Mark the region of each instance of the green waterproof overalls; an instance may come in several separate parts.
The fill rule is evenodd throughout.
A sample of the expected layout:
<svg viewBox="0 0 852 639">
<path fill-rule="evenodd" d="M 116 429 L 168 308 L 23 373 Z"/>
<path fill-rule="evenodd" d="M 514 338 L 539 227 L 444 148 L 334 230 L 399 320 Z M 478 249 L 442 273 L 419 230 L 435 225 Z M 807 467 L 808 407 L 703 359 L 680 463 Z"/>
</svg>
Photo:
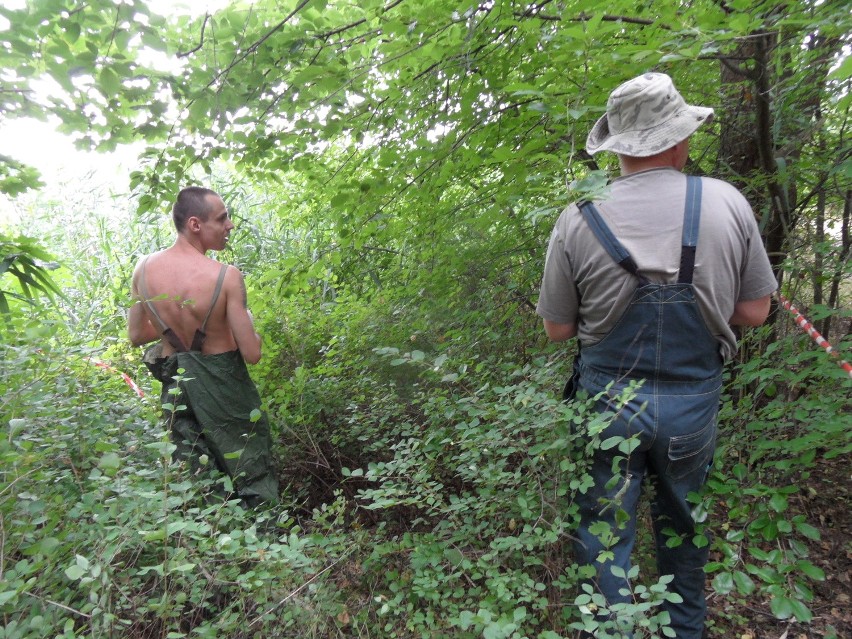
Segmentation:
<svg viewBox="0 0 852 639">
<path fill-rule="evenodd" d="M 215 354 L 202 354 L 206 324 L 221 292 L 227 265 L 222 265 L 208 312 L 188 349 L 177 334 L 165 324 L 148 298 L 145 282 L 144 261 L 140 272 L 139 289 L 164 338 L 176 351 L 168 357 L 145 355 L 146 364 L 157 379 L 163 383 L 161 403 L 185 408 L 173 411 L 164 407 L 164 418 L 170 426 L 171 439 L 176 448 L 172 458 L 188 461 L 194 470 L 199 469 L 201 454 L 213 460 L 217 468 L 232 477 L 236 493 L 250 505 L 260 501 L 277 502 L 278 486 L 271 464 L 271 437 L 266 415 L 259 411 L 261 399 L 249 375 L 244 359 L 238 350 Z M 179 384 L 180 393 L 175 395 L 171 392 L 178 384 L 174 377 L 182 378 Z"/>
</svg>

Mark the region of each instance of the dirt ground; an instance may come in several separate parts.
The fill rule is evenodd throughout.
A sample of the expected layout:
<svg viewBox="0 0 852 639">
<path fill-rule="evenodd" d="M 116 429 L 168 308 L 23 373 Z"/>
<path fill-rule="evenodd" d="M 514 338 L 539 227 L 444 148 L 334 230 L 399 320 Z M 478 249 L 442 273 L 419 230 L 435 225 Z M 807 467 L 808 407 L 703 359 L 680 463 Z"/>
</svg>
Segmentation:
<svg viewBox="0 0 852 639">
<path fill-rule="evenodd" d="M 847 456 L 820 462 L 807 481 L 808 490 L 802 490 L 790 501 L 791 515 L 804 514 L 808 522 L 820 530 L 821 540 L 809 542 L 810 561 L 825 572 L 825 581 L 813 583 L 814 599 L 809 606 L 815 616 L 810 624 L 777 620 L 771 612 L 769 600 L 758 598 L 742 601 L 711 595 L 709 599 L 708 620 L 711 626 L 708 636 L 712 638 L 741 639 L 852 639 L 852 499 L 852 467 Z"/>
</svg>

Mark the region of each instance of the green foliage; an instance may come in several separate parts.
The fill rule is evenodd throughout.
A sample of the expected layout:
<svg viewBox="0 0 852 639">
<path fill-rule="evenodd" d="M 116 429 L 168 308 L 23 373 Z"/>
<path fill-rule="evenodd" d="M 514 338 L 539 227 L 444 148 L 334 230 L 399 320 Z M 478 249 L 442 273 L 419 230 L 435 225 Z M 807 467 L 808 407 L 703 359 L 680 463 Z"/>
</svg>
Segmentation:
<svg viewBox="0 0 852 639">
<path fill-rule="evenodd" d="M 632 573 L 635 603 L 611 608 L 581 587 L 582 571 L 573 561 L 568 546 L 577 519 L 571 496 L 589 485 L 583 469 L 587 453 L 574 439 L 577 425 L 604 427 L 606 416 L 592 416 L 583 401 L 565 407 L 554 398 L 568 367 L 562 349 L 544 346 L 536 319 L 519 297 L 517 282 L 531 276 L 507 254 L 500 269 L 440 265 L 411 275 L 392 262 L 384 266 L 385 287 L 367 289 L 358 274 L 329 275 L 278 299 L 263 267 L 276 264 L 277 222 L 257 216 L 230 250 L 235 261 L 250 264 L 250 297 L 266 339 L 264 361 L 254 370 L 279 440 L 284 507 L 248 514 L 236 503 L 220 501 L 228 482 L 213 474 L 193 477 L 166 462 L 171 446 L 157 424 L 155 401 L 139 401 L 119 379 L 85 362 L 86 355 L 132 356 L 126 346 L 112 345 L 113 303 L 100 305 L 91 322 L 69 322 L 96 351 L 68 337 L 63 322 L 32 322 L 5 353 L 3 421 L 11 430 L 3 453 L 8 491 L 0 496 L 5 541 L 3 597 L 11 636 L 118 634 L 129 637 L 168 633 L 204 636 L 332 636 L 339 633 L 405 637 L 441 634 L 462 637 L 564 636 L 582 627 L 601 634 L 632 626 L 637 637 L 669 636 L 659 604 L 672 595 L 652 571 Z M 730 382 L 722 419 L 733 446 L 723 446 L 705 506 L 711 510 L 712 586 L 731 597 L 771 596 L 774 615 L 806 620 L 820 570 L 809 558 L 808 545 L 817 533 L 814 523 L 791 509 L 810 465 L 848 452 L 849 437 L 837 424 L 847 407 L 839 394 L 823 397 L 843 371 L 805 341 L 792 337 L 768 346 L 764 356 L 742 365 Z M 70 309 L 122 297 L 106 263 L 129 276 L 128 249 L 97 242 L 68 270 L 87 274 L 67 281 Z M 294 231 L 284 237 L 294 249 L 311 243 Z M 628 446 L 629 442 L 596 442 L 589 445 Z M 599 619 L 592 612 L 608 612 L 614 620 Z M 99 223 L 85 230 L 100 238 Z"/>
<path fill-rule="evenodd" d="M 573 431 L 580 422 L 601 431 L 610 417 L 593 415 L 585 403 L 566 408 L 552 394 L 565 365 L 540 359 L 519 365 L 506 356 L 507 347 L 520 354 L 525 319 L 509 342 L 503 333 L 484 330 L 475 344 L 465 339 L 493 321 L 476 298 L 462 308 L 430 311 L 428 301 L 419 307 L 384 292 L 369 302 L 345 294 L 317 309 L 286 307 L 288 343 L 316 344 L 315 348 L 273 356 L 270 375 L 283 371 L 286 379 L 269 384 L 271 408 L 282 429 L 292 490 L 311 500 L 311 483 L 297 478 L 319 475 L 319 468 L 335 471 L 344 491 L 359 508 L 349 516 L 372 527 L 372 550 L 361 564 L 373 601 L 358 617 L 377 614 L 381 636 L 411 636 L 435 632 L 466 636 L 518 636 L 563 627 L 582 616 L 577 607 L 558 605 L 572 598 L 579 576 L 566 549 L 577 515 L 570 496 L 590 485 Z M 644 603 L 621 610 L 622 623 L 656 629 L 653 610 L 662 599 L 637 583 L 637 597 L 650 597 Z M 376 337 L 401 346 L 374 346 Z"/>
<path fill-rule="evenodd" d="M 151 12 L 144 1 L 98 0 L 77 5 L 49 0 L 37 0 L 15 9 L 0 5 L 0 66 L 6 70 L 0 94 L 0 121 L 25 116 L 58 122 L 60 130 L 74 135 L 77 146 L 88 149 L 111 150 L 119 144 L 145 137 L 152 142 L 166 135 L 168 126 L 161 117 L 168 109 L 171 93 L 171 75 L 162 71 L 162 58 L 157 62 L 157 52 L 163 52 L 168 42 L 161 36 L 166 21 Z M 14 195 L 41 185 L 37 171 L 3 155 L 0 159 L 0 191 Z M 143 65 L 137 58 L 141 50 L 156 62 Z"/>
<path fill-rule="evenodd" d="M 6 155 L 0 155 L 0 193 L 4 193 L 12 196 L 18 195 L 28 190 L 43 186 L 36 169 L 25 165 Z"/>
<path fill-rule="evenodd" d="M 709 483 L 709 498 L 725 515 L 720 536 L 713 543 L 720 559 L 707 565 L 715 591 L 729 596 L 750 597 L 758 593 L 771 599 L 771 612 L 780 619 L 794 618 L 803 622 L 812 622 L 813 582 L 825 580 L 824 571 L 809 560 L 809 545 L 820 540 L 820 532 L 804 514 L 791 514 L 792 500 L 806 500 L 817 493 L 807 483 L 818 463 L 847 455 L 852 449 L 852 439 L 846 417 L 851 407 L 848 394 L 830 392 L 836 383 L 848 383 L 845 372 L 807 342 L 794 336 L 768 345 L 764 358 L 756 358 L 737 367 L 722 413 L 722 423 L 727 425 L 718 455 L 723 465 L 714 472 Z"/>
<path fill-rule="evenodd" d="M 13 70 L 5 80 L 9 88 L 4 94 L 2 113 L 7 116 L 29 115 L 42 118 L 48 113 L 58 115 L 67 131 L 91 129 L 87 141 L 106 149 L 137 135 L 128 125 L 135 109 L 144 104 L 152 113 L 165 103 L 157 96 L 164 74 L 155 72 L 144 82 L 135 77 L 141 68 L 135 57 L 143 47 L 148 51 L 162 51 L 165 43 L 157 31 L 164 26 L 163 19 L 150 11 L 144 1 L 116 2 L 108 0 L 87 3 L 73 10 L 63 7 L 62 3 L 39 0 L 19 9 L 1 8 L 0 13 L 14 27 L 2 31 L 2 61 L 4 67 Z M 38 97 L 28 90 L 28 83 L 42 76 L 51 77 L 57 85 L 44 88 Z"/>
<path fill-rule="evenodd" d="M 538 637 L 552 639 L 582 628 L 600 634 L 632 626 L 638 637 L 669 636 L 658 604 L 673 595 L 647 570 L 651 548 L 640 538 L 632 605 L 611 608 L 580 584 L 583 576 L 567 549 L 576 516 L 571 496 L 589 485 L 573 427 L 604 423 L 582 401 L 566 407 L 553 398 L 567 370 L 564 351 L 545 344 L 532 309 L 551 222 L 568 201 L 603 192 L 612 164 L 598 164 L 581 151 L 586 133 L 617 83 L 648 68 L 671 72 L 688 100 L 717 106 L 718 125 L 693 138 L 693 170 L 740 181 L 770 230 L 780 201 L 788 269 L 793 282 L 836 284 L 836 296 L 808 309 L 843 329 L 847 304 L 849 159 L 842 132 L 848 129 L 848 9 L 843 2 L 694 2 L 686 12 L 677 3 L 552 3 L 486 2 L 234 3 L 209 16 L 160 18 L 142 1 L 98 0 L 81 4 L 43 0 L 15 10 L 1 6 L 2 118 L 56 116 L 82 146 L 106 149 L 140 137 L 150 144 L 131 180 L 140 217 L 127 220 L 121 207 L 70 193 L 34 203 L 35 235 L 66 263 L 48 278 L 41 243 L 3 236 L 1 300 L 9 307 L 3 352 L 0 422 L 9 434 L 0 444 L 5 489 L 0 492 L 0 602 L 5 636 L 379 636 Z M 155 401 L 137 399 L 121 381 L 85 360 L 97 356 L 129 371 L 153 395 L 137 353 L 123 339 L 129 275 L 137 256 L 170 244 L 172 231 L 161 223 L 177 187 L 190 181 L 206 182 L 224 195 L 239 225 L 223 258 L 246 271 L 250 302 L 264 339 L 264 361 L 253 370 L 273 424 L 284 492 L 281 510 L 251 514 L 219 497 L 228 483 L 215 475 L 192 476 L 167 462 L 170 444 L 157 424 Z M 727 385 L 719 463 L 700 505 L 711 514 L 701 540 L 712 545 L 712 586 L 732 598 L 762 598 L 778 618 L 810 621 L 821 570 L 810 558 L 819 530 L 800 505 L 819 466 L 850 452 L 843 373 L 822 351 L 778 328 L 768 346 L 755 339 Z M 737 121 L 737 109 L 720 104 L 720 55 L 740 66 L 736 108 L 769 96 L 767 130 Z M 732 156 L 717 153 L 730 134 L 770 151 L 755 174 L 731 175 Z M 2 156 L 0 190 L 14 196 L 38 184 L 34 171 Z M 20 303 L 61 289 L 61 313 Z M 629 452 L 630 441 L 591 443 Z M 79 212 L 108 209 L 108 215 L 80 220 Z M 27 91 L 38 80 L 48 80 L 45 91 Z"/>
<path fill-rule="evenodd" d="M 343 561 L 352 550 L 351 541 L 344 547 L 331 529 L 315 535 L 296 527 L 286 511 L 246 512 L 236 501 L 221 501 L 229 482 L 218 475 L 190 477 L 186 470 L 169 462 L 172 446 L 156 424 L 150 401 L 137 401 L 120 381 L 105 382 L 103 373 L 86 361 L 84 348 L 55 345 L 49 348 L 23 344 L 17 347 L 3 345 L 2 387 L 6 389 L 0 411 L 7 435 L 0 441 L 4 490 L 0 496 L 3 571 L 0 580 L 0 605 L 7 637 L 82 636 L 217 636 L 248 637 L 269 634 L 268 628 L 310 627 L 318 622 L 300 608 L 308 598 L 319 609 L 336 610 L 340 606 L 331 590 L 318 595 L 304 589 L 305 583 L 321 584 L 328 566 Z"/>
<path fill-rule="evenodd" d="M 0 232 L 0 313 L 6 316 L 7 321 L 10 314 L 10 298 L 22 302 L 32 305 L 37 303 L 39 294 L 51 295 L 60 293 L 47 271 L 56 264 L 51 262 L 52 258 L 34 239 L 21 236 L 12 237 Z M 12 277 L 20 292 L 9 289 L 2 280 L 10 281 L 8 276 Z"/>
<path fill-rule="evenodd" d="M 564 605 L 578 586 L 579 569 L 566 552 L 566 543 L 578 521 L 572 495 L 589 487 L 590 479 L 585 473 L 585 447 L 602 445 L 597 437 L 579 447 L 575 437 L 580 423 L 592 433 L 602 432 L 612 415 L 592 413 L 590 401 L 565 406 L 548 389 L 554 385 L 554 365 L 542 359 L 525 366 L 486 360 L 475 366 L 463 366 L 445 354 L 433 358 L 420 351 L 401 352 L 387 347 L 379 350 L 395 365 L 422 367 L 421 388 L 409 402 L 405 421 L 397 421 L 390 439 L 376 439 L 373 410 L 357 418 L 354 435 L 366 426 L 373 456 L 390 449 L 392 457 L 358 469 L 343 469 L 344 476 L 369 483 L 357 496 L 364 509 L 402 515 L 405 532 L 394 534 L 396 527 L 388 524 L 388 540 L 378 544 L 365 568 L 379 574 L 385 636 L 442 632 L 463 636 L 515 637 L 568 628 L 569 624 L 593 624 L 581 596 L 572 607 Z M 660 627 L 651 612 L 662 599 L 646 593 L 665 592 L 665 587 L 636 586 L 636 595 L 647 602 L 613 611 L 627 627 L 654 629 Z"/>
<path fill-rule="evenodd" d="M 596 637 L 619 637 L 632 632 L 636 636 L 635 628 L 640 629 L 640 636 L 657 637 L 676 637 L 676 633 L 668 626 L 670 619 L 668 612 L 649 614 L 664 601 L 683 602 L 679 595 L 667 592 L 667 586 L 672 580 L 671 575 L 660 577 L 658 582 L 647 587 L 639 585 L 633 589 L 634 603 L 621 603 L 610 605 L 603 596 L 586 583 L 582 584 L 582 593 L 575 598 L 575 603 L 584 615 L 583 621 L 571 623 L 573 629 L 585 631 Z M 624 571 L 613 569 L 616 574 L 635 580 L 638 576 L 638 567 L 634 567 L 627 576 Z"/>
</svg>

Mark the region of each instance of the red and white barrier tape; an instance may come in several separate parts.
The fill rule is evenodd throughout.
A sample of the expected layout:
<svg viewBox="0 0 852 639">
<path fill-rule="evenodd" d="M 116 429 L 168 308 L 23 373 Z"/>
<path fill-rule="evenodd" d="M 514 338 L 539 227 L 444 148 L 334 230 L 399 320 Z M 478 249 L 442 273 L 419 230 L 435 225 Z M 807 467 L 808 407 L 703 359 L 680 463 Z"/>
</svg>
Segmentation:
<svg viewBox="0 0 852 639">
<path fill-rule="evenodd" d="M 118 370 L 112 366 L 96 358 L 88 357 L 87 360 L 91 363 L 98 367 L 113 373 L 121 375 L 121 376 L 125 382 L 136 394 L 140 398 L 144 397 L 144 393 L 128 374 Z"/>
<path fill-rule="evenodd" d="M 793 314 L 796 324 L 803 330 L 820 346 L 828 353 L 832 356 L 838 359 L 839 364 L 852 378 L 852 366 L 844 360 L 840 359 L 840 355 L 836 352 L 830 344 L 799 311 L 792 303 L 779 293 L 777 295 L 781 306 Z"/>
</svg>

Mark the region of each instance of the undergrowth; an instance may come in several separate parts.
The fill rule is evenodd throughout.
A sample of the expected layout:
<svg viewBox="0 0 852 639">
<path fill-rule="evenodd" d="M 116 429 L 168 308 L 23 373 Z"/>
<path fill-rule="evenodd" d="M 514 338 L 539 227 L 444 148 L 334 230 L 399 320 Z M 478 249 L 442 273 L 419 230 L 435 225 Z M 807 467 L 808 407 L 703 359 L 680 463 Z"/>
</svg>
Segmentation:
<svg viewBox="0 0 852 639">
<path fill-rule="evenodd" d="M 229 498 L 230 482 L 212 471 L 194 476 L 170 460 L 171 444 L 159 418 L 158 387 L 146 374 L 136 353 L 118 337 L 125 300 L 122 284 L 110 276 L 101 282 L 105 318 L 44 309 L 7 315 L 0 353 L 0 425 L 0 473 L 0 638 L 117 637 L 132 639 L 194 637 L 437 637 L 538 638 L 575 637 L 581 628 L 603 637 L 632 627 L 636 639 L 671 636 L 659 605 L 668 598 L 667 579 L 654 574 L 653 543 L 647 531 L 639 534 L 631 578 L 634 602 L 610 608 L 586 583 L 570 552 L 578 515 L 572 497 L 589 486 L 584 462 L 610 416 L 591 412 L 591 399 L 564 405 L 557 396 L 571 365 L 567 349 L 545 343 L 537 319 L 515 287 L 498 288 L 462 283 L 466 298 L 438 289 L 448 281 L 392 287 L 364 296 L 340 286 L 333 297 L 306 292 L 273 302 L 262 287 L 250 293 L 264 300 L 256 314 L 265 340 L 264 360 L 252 370 L 272 425 L 282 496 L 280 506 L 248 510 Z M 795 334 L 781 336 L 752 358 L 730 366 L 723 398 L 719 450 L 707 492 L 695 498 L 709 517 L 701 534 L 711 546 L 709 581 L 713 597 L 744 603 L 759 598 L 778 619 L 813 621 L 814 585 L 826 576 L 808 555 L 819 528 L 794 507 L 816 465 L 850 453 L 848 380 L 836 364 Z M 146 393 L 139 399 L 115 372 L 95 365 L 99 359 L 131 374 Z M 82 283 L 66 304 L 91 305 L 94 294 Z M 755 330 L 744 337 L 752 353 L 767 337 Z M 722 633 L 725 619 L 711 619 L 711 633 Z"/>
</svg>

